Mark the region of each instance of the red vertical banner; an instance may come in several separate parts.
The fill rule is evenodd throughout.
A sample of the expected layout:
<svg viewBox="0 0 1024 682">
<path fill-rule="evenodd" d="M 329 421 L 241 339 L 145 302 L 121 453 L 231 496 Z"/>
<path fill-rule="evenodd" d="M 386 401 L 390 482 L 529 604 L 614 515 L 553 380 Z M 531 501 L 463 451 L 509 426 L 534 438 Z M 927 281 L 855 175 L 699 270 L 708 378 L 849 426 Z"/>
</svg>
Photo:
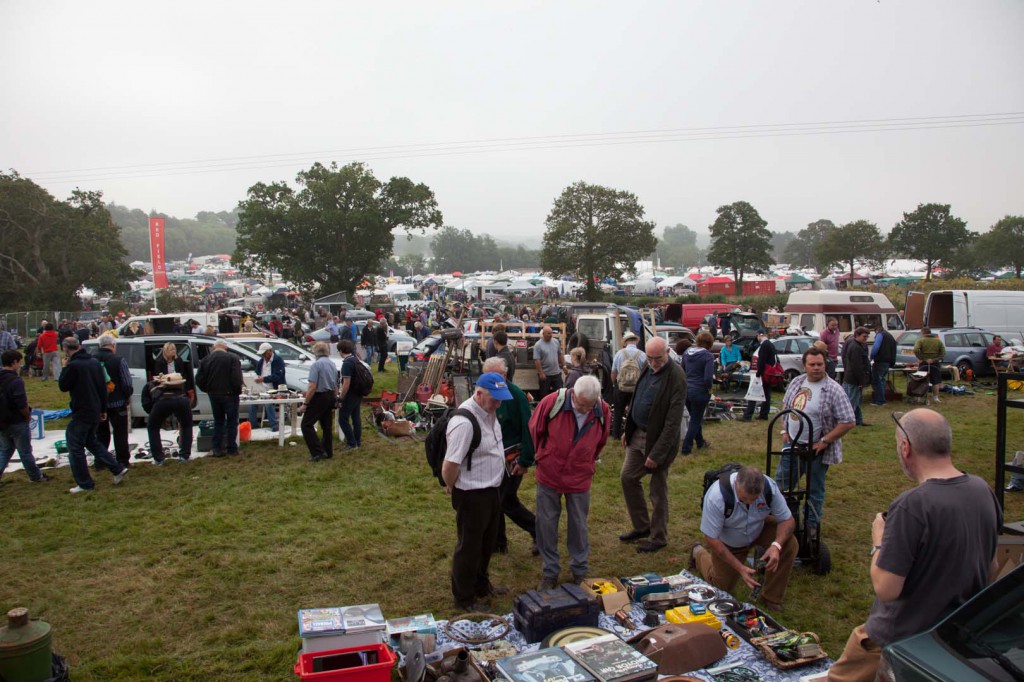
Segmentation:
<svg viewBox="0 0 1024 682">
<path fill-rule="evenodd" d="M 152 261 L 154 288 L 160 289 L 168 287 L 168 281 L 166 271 L 164 239 L 164 218 L 150 218 L 151 263 Z"/>
</svg>

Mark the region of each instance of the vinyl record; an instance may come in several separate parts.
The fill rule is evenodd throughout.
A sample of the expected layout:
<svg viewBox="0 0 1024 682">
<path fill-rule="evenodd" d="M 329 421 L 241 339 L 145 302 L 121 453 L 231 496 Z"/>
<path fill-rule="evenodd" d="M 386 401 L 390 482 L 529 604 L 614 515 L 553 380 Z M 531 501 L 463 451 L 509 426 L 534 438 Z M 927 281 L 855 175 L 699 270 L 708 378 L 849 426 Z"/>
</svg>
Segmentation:
<svg viewBox="0 0 1024 682">
<path fill-rule="evenodd" d="M 586 626 L 575 626 L 555 631 L 542 640 L 540 648 L 560 647 L 566 644 L 609 634 L 612 632 L 598 627 Z"/>
<path fill-rule="evenodd" d="M 712 587 L 704 585 L 695 585 L 688 588 L 686 592 L 691 602 L 696 603 L 705 603 L 710 602 L 716 599 L 718 595 L 717 591 Z"/>
<path fill-rule="evenodd" d="M 743 607 L 741 603 L 733 599 L 717 599 L 707 604 L 707 610 L 717 617 L 722 618 L 732 615 L 741 611 Z"/>
</svg>

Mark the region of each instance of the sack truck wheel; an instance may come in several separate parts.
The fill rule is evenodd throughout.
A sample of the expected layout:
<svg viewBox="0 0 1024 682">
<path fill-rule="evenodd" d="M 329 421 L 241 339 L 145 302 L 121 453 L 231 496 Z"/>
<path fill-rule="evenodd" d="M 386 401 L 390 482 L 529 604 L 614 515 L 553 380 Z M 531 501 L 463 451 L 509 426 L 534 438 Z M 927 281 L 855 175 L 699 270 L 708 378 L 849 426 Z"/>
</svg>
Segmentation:
<svg viewBox="0 0 1024 682">
<path fill-rule="evenodd" d="M 817 561 L 814 567 L 814 572 L 818 575 L 826 575 L 831 572 L 832 565 L 830 551 L 827 545 L 823 540 L 819 540 L 819 548 Z"/>
</svg>

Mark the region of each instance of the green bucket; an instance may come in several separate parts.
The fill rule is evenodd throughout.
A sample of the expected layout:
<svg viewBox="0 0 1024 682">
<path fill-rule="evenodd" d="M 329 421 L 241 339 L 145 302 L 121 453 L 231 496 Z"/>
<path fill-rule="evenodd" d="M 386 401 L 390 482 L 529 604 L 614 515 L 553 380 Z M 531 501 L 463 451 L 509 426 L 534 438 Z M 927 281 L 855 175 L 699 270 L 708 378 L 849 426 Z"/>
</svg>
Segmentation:
<svg viewBox="0 0 1024 682">
<path fill-rule="evenodd" d="M 51 677 L 52 663 L 51 641 L 52 633 L 50 625 L 37 619 L 30 620 L 27 609 L 19 607 L 11 610 L 7 613 L 8 625 L 0 628 L 0 678 L 22 682 L 43 682 Z"/>
<path fill-rule="evenodd" d="M 66 440 L 60 440 L 55 442 L 55 447 L 57 454 L 64 454 L 68 453 L 68 448 Z"/>
</svg>

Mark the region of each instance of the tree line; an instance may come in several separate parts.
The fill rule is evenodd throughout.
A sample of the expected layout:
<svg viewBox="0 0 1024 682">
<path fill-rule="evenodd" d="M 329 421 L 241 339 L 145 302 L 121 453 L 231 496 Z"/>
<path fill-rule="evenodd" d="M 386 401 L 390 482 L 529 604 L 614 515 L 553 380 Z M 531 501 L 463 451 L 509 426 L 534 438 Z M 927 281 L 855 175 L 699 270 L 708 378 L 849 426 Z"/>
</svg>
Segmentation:
<svg viewBox="0 0 1024 682">
<path fill-rule="evenodd" d="M 243 272 L 259 275 L 273 269 L 303 290 L 352 291 L 369 275 L 488 270 L 538 267 L 555 276 L 570 275 L 585 282 L 587 298 L 599 297 L 599 280 L 628 272 L 636 261 L 657 257 L 667 268 L 709 263 L 731 271 L 739 286 L 751 273 L 763 273 L 781 259 L 796 267 L 811 267 L 821 272 L 839 265 L 852 271 L 856 261 L 875 263 L 892 256 L 922 260 L 930 270 L 939 261 L 955 275 L 974 274 L 988 268 L 1011 267 L 1019 278 L 1024 267 L 1024 216 L 1006 216 L 984 234 L 973 233 L 945 204 L 923 204 L 905 214 L 886 237 L 871 221 L 858 220 L 838 226 L 822 218 L 796 233 L 772 233 L 756 209 L 744 200 L 720 206 L 710 227 L 711 245 L 705 253 L 697 247 L 696 233 L 681 224 L 665 227 L 659 240 L 637 196 L 627 191 L 576 181 L 553 200 L 540 250 L 499 244 L 493 237 L 446 225 L 432 189 L 403 176 L 380 181 L 364 163 L 315 165 L 297 174 L 294 185 L 281 181 L 255 183 L 234 212 L 203 212 L 184 220 L 166 216 L 166 249 L 169 259 L 184 259 L 188 254 L 231 252 L 233 261 Z M 61 202 L 37 185 L 13 172 L 0 175 L 0 272 L 9 284 L 0 294 L 0 308 L 73 306 L 74 292 L 83 285 L 103 293 L 122 293 L 133 276 L 126 260 L 149 260 L 148 214 L 113 204 L 103 205 L 101 193 L 77 191 Z M 427 262 L 426 245 L 434 258 Z"/>
</svg>

